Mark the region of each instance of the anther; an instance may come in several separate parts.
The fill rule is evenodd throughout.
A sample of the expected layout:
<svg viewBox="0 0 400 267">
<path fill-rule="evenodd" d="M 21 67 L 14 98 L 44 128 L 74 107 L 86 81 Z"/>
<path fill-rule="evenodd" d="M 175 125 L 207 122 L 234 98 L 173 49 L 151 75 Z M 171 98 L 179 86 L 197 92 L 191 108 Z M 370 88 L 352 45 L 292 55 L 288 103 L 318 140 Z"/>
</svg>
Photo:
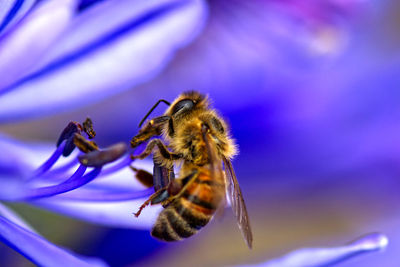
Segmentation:
<svg viewBox="0 0 400 267">
<path fill-rule="evenodd" d="M 88 117 L 83 123 L 83 131 L 88 135 L 89 139 L 93 139 L 96 135 L 96 133 L 93 128 L 93 124 L 92 120 Z"/>
<path fill-rule="evenodd" d="M 86 153 L 93 151 L 98 150 L 98 148 L 97 144 L 93 141 L 89 141 L 82 136 L 81 134 L 77 133 L 76 133 L 73 138 L 73 142 L 76 147 L 83 152 Z"/>
<path fill-rule="evenodd" d="M 80 162 L 82 164 L 89 167 L 99 167 L 103 166 L 108 163 L 110 163 L 118 159 L 124 155 L 127 151 L 127 145 L 123 143 L 118 143 L 106 149 L 102 150 L 98 150 L 92 151 L 82 155 L 78 156 L 78 159 Z"/>
<path fill-rule="evenodd" d="M 60 135 L 60 136 L 57 142 L 57 147 L 65 140 L 66 140 L 66 144 L 62 154 L 66 157 L 67 156 L 71 154 L 75 147 L 74 143 L 73 142 L 73 136 L 81 131 L 81 126 L 76 122 L 70 122 L 64 129 Z"/>
<path fill-rule="evenodd" d="M 75 147 L 74 140 L 74 136 L 69 137 L 66 141 L 66 144 L 62 154 L 65 157 L 67 157 L 72 153 L 76 146 Z"/>
</svg>

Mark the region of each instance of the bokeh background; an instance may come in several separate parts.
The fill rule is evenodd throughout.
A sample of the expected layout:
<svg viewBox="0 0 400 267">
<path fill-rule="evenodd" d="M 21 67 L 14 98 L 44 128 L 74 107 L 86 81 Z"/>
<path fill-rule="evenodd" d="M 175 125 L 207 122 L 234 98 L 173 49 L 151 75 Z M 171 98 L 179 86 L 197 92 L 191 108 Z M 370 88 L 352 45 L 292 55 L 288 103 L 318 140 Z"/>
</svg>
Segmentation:
<svg viewBox="0 0 400 267">
<path fill-rule="evenodd" d="M 94 121 L 98 143 L 103 146 L 122 141 L 128 141 L 137 131 L 138 121 L 160 97 L 171 101 L 184 90 L 193 89 L 209 94 L 215 106 L 231 124 L 232 133 L 240 147 L 240 154 L 233 162 L 248 208 L 254 234 L 254 249 L 249 251 L 242 239 L 231 212 L 228 208 L 223 218 L 214 221 L 191 239 L 174 244 L 164 244 L 152 239 L 147 231 L 108 228 L 96 226 L 20 204 L 12 204 L 39 232 L 55 243 L 70 248 L 77 253 L 103 258 L 113 266 L 218 266 L 259 263 L 301 247 L 333 246 L 342 244 L 365 233 L 378 231 L 386 234 L 390 242 L 388 249 L 384 252 L 353 259 L 340 266 L 397 266 L 400 262 L 400 166 L 400 45 L 399 31 L 400 5 L 397 1 L 347 1 L 326 1 L 336 3 L 336 8 L 306 9 L 317 5 L 308 0 L 302 4 L 298 1 L 229 1 L 218 0 L 209 2 L 210 13 L 206 27 L 196 40 L 178 52 L 164 71 L 152 80 L 96 104 L 39 119 L 1 125 L 0 131 L 22 140 L 55 142 L 61 130 L 69 120 L 83 121 L 87 115 Z M 30 266 L 29 262 L 11 249 L 0 243 L 0 258 L 10 266 Z M 159 107 L 154 114 L 161 114 L 165 108 Z"/>
</svg>

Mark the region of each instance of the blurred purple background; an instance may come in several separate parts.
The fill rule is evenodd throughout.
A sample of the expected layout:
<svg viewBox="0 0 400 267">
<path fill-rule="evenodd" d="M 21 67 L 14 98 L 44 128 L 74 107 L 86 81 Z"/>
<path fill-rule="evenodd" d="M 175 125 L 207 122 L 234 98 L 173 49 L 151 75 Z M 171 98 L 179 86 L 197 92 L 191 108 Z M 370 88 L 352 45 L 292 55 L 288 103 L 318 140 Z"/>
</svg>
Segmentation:
<svg viewBox="0 0 400 267">
<path fill-rule="evenodd" d="M 353 259 L 340 266 L 399 266 L 400 256 L 396 253 L 400 248 L 400 93 L 400 41 L 398 33 L 400 6 L 396 1 L 348 1 L 330 0 L 323 4 L 318 1 L 229 1 L 218 0 L 209 2 L 210 14 L 204 30 L 191 44 L 179 51 L 162 72 L 154 78 L 129 90 L 93 104 L 59 114 L 52 114 L 40 119 L 20 121 L 1 125 L 0 131 L 22 140 L 55 142 L 61 130 L 69 120 L 81 121 L 89 115 L 94 122 L 98 141 L 101 146 L 128 140 L 137 132 L 137 125 L 144 114 L 160 97 L 171 101 L 183 91 L 193 89 L 209 94 L 215 106 L 231 124 L 233 136 L 239 144 L 240 154 L 233 162 L 249 211 L 254 233 L 254 249 L 250 252 L 246 247 L 229 209 L 222 220 L 215 220 L 199 234 L 184 242 L 173 244 L 162 244 L 152 239 L 147 231 L 140 231 L 99 227 L 16 204 L 12 206 L 24 212 L 35 227 L 51 240 L 83 254 L 103 258 L 113 266 L 137 265 L 150 266 L 213 266 L 258 263 L 300 247 L 338 245 L 365 233 L 378 231 L 387 234 L 391 244 L 385 252 Z M 27 265 L 27 260 L 0 243 L 0 257 L 11 265 Z M 165 108 L 159 107 L 154 114 L 161 114 Z"/>
</svg>

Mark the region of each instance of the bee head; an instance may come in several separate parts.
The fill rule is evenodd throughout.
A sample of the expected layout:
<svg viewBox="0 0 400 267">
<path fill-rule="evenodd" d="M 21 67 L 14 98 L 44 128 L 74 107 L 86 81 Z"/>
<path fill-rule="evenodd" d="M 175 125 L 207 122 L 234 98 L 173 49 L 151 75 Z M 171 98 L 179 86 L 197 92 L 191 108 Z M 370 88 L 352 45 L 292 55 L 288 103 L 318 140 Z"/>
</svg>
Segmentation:
<svg viewBox="0 0 400 267">
<path fill-rule="evenodd" d="M 180 95 L 172 104 L 169 110 L 170 115 L 173 116 L 186 113 L 186 112 L 191 111 L 195 109 L 207 108 L 208 104 L 207 100 L 205 96 L 199 93 L 194 91 L 189 91 L 191 92 L 186 92 Z"/>
<path fill-rule="evenodd" d="M 181 100 L 174 105 L 173 104 L 172 111 L 172 115 L 176 115 L 177 113 L 181 113 L 186 111 L 190 111 L 195 106 L 195 102 L 193 100 L 189 99 L 184 99 L 182 100 Z"/>
</svg>

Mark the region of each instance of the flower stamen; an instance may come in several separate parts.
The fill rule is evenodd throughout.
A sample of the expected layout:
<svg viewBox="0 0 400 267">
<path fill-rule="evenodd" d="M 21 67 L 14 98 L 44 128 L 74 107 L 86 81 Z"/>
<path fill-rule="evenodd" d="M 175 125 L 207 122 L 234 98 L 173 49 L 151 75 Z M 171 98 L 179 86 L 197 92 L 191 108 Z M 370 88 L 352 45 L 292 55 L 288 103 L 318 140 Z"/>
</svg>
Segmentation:
<svg viewBox="0 0 400 267">
<path fill-rule="evenodd" d="M 23 198 L 28 199 L 34 199 L 53 196 L 73 190 L 82 186 L 93 180 L 93 179 L 97 177 L 101 170 L 101 168 L 96 168 L 90 172 L 84 175 L 87 167 L 83 165 L 80 165 L 73 175 L 65 181 L 57 185 L 42 187 L 31 189 L 29 193 Z"/>
<path fill-rule="evenodd" d="M 92 120 L 88 117 L 83 123 L 82 126 L 83 124 L 83 131 L 87 134 L 89 139 L 93 139 L 96 135 L 96 133 L 93 128 L 93 124 Z"/>
<path fill-rule="evenodd" d="M 98 150 L 92 151 L 81 155 L 77 157 L 81 164 L 82 164 L 89 167 L 100 167 L 105 165 L 105 164 L 113 162 L 118 159 L 122 157 L 127 151 L 127 145 L 123 143 L 118 143 L 106 149 L 102 150 Z"/>
<path fill-rule="evenodd" d="M 128 151 L 128 145 L 123 143 L 117 143 L 105 149 L 100 149 L 94 141 L 90 141 L 81 134 L 85 133 L 91 140 L 96 134 L 94 130 L 92 121 L 88 118 L 83 124 L 84 126 L 77 122 L 70 122 L 62 132 L 57 142 L 57 148 L 53 153 L 50 158 L 37 169 L 29 182 L 31 182 L 30 187 L 17 199 L 24 200 L 29 200 L 49 197 L 68 192 L 70 193 L 61 196 L 61 198 L 71 200 L 104 201 L 117 201 L 132 200 L 150 195 L 154 189 L 152 186 L 152 174 L 132 167 L 130 168 L 136 172 L 136 178 L 148 188 L 140 190 L 130 190 L 123 188 L 116 189 L 108 188 L 105 190 L 95 185 L 90 187 L 80 188 L 100 175 L 105 176 L 130 166 L 133 160 L 129 156 L 122 158 Z M 81 152 L 73 160 L 58 167 L 50 170 L 62 155 L 66 157 L 72 153 L 76 146 Z M 74 172 L 67 180 L 63 174 L 68 171 L 78 164 L 78 168 Z M 122 160 L 103 170 L 104 166 L 120 159 Z M 85 174 L 88 167 L 93 167 L 94 169 Z M 134 150 L 142 150 L 143 145 Z M 72 191 L 79 188 L 78 191 Z M 34 177 L 36 181 L 32 181 Z"/>
<path fill-rule="evenodd" d="M 66 141 L 64 140 L 63 140 L 54 152 L 47 161 L 46 161 L 39 167 L 34 171 L 32 177 L 29 179 L 32 179 L 41 175 L 49 170 L 58 160 L 63 153 L 66 145 Z"/>
<path fill-rule="evenodd" d="M 61 134 L 57 142 L 57 147 L 59 147 L 61 143 L 65 140 L 66 144 L 62 154 L 65 157 L 69 156 L 75 148 L 75 146 L 74 141 L 73 143 L 75 133 L 79 133 L 82 131 L 82 127 L 79 123 L 75 122 L 70 122 L 64 129 Z"/>
<path fill-rule="evenodd" d="M 75 133 L 73 137 L 73 144 L 81 151 L 85 153 L 87 153 L 98 150 L 99 149 L 97 144 L 93 141 L 89 141 L 79 133 Z"/>
<path fill-rule="evenodd" d="M 132 191 L 134 190 L 124 190 L 126 191 L 117 190 L 114 192 L 105 191 L 97 190 L 87 190 L 81 189 L 78 191 L 71 191 L 70 193 L 58 196 L 58 199 L 78 201 L 97 201 L 101 202 L 105 201 L 109 202 L 110 201 L 117 201 L 115 202 L 134 200 L 140 198 L 145 198 L 149 196 L 154 193 L 154 188 L 147 188 L 147 189 Z"/>
</svg>

